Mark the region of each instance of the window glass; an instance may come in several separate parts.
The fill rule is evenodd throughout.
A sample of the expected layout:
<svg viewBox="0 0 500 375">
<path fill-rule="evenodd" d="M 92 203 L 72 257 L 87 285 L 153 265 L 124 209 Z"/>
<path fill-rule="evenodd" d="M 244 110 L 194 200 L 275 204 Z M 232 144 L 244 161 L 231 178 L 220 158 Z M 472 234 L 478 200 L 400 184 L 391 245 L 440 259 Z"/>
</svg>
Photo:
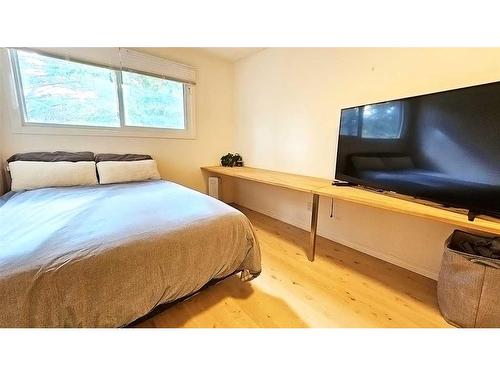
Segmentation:
<svg viewBox="0 0 500 375">
<path fill-rule="evenodd" d="M 184 84 L 178 82 L 146 75 L 125 71 L 122 72 L 123 86 L 123 98 L 125 118 L 125 125 L 135 126 L 176 129 L 185 129 Z"/>
<path fill-rule="evenodd" d="M 359 109 L 360 108 L 351 108 L 342 110 L 341 115 L 341 125 L 340 134 L 347 136 L 358 136 Z"/>
<path fill-rule="evenodd" d="M 392 139 L 400 138 L 402 127 L 402 105 L 401 101 L 393 101 L 389 102 L 363 106 L 362 123 L 362 131 L 361 138 Z"/>
<path fill-rule="evenodd" d="M 117 89 L 116 74 L 114 70 L 94 66 L 41 55 L 31 52 L 17 51 L 20 78 L 22 85 L 22 90 L 26 111 L 26 122 L 35 123 L 96 126 L 120 127 L 120 122 Z"/>
</svg>

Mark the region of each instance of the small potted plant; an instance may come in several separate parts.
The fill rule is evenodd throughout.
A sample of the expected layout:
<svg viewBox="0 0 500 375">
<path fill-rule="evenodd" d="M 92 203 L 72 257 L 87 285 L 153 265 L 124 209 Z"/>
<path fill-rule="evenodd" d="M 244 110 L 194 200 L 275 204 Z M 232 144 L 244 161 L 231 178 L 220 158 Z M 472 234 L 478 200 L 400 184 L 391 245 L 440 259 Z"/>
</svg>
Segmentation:
<svg viewBox="0 0 500 375">
<path fill-rule="evenodd" d="M 241 156 L 237 153 L 235 154 L 229 153 L 221 157 L 221 165 L 227 167 L 232 167 L 234 166 L 239 167 L 243 166 L 243 161 Z"/>
</svg>

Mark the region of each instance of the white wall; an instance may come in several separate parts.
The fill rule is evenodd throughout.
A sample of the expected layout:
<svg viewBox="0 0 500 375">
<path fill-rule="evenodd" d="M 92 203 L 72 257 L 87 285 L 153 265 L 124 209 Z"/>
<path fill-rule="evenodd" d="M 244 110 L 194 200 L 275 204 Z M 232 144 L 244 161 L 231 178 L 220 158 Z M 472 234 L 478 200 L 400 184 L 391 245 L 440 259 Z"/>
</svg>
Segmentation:
<svg viewBox="0 0 500 375">
<path fill-rule="evenodd" d="M 205 186 L 199 166 L 217 164 L 221 155 L 233 149 L 233 81 L 234 73 L 232 64 L 195 48 L 139 48 L 140 51 L 190 65 L 196 68 L 197 77 L 196 94 L 196 118 L 197 136 L 195 140 L 175 139 L 80 136 L 38 135 L 16 134 L 11 129 L 12 122 L 20 120 L 14 116 L 0 116 L 0 136 L 3 147 L 0 151 L 0 156 L 5 159 L 15 152 L 69 150 L 88 150 L 96 152 L 139 153 L 151 154 L 157 159 L 160 171 L 163 178 L 172 180 L 204 192 Z M 10 99 L 7 92 L 0 96 L 1 106 L 8 105 Z"/>
<path fill-rule="evenodd" d="M 332 48 L 318 49 L 270 48 L 240 61 L 235 66 L 235 149 L 242 154 L 247 165 L 281 171 L 333 179 L 340 112 L 343 107 L 500 80 L 500 49 L 448 49 Z M 320 203 L 319 234 L 433 278 L 437 276 L 441 258 L 443 242 L 454 228 L 449 225 L 343 202 L 335 203 L 335 218 L 329 219 L 330 200 L 322 199 Z M 306 208 L 310 197 L 306 194 L 291 192 L 250 182 L 238 182 L 235 197 L 238 203 L 303 228 L 308 228 L 310 213 Z"/>
</svg>

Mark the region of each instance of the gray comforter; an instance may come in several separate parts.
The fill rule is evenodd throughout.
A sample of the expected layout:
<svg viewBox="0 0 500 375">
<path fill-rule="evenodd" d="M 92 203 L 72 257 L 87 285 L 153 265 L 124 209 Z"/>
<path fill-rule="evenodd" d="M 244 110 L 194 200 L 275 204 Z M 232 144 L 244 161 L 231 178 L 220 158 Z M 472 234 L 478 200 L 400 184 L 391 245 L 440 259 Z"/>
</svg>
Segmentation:
<svg viewBox="0 0 500 375">
<path fill-rule="evenodd" d="M 0 208 L 0 327 L 113 327 L 125 325 L 144 315 L 159 304 L 170 302 L 197 291 L 211 280 L 225 277 L 239 270 L 246 276 L 256 276 L 261 271 L 259 246 L 250 223 L 242 213 L 217 200 L 174 183 L 163 181 L 146 182 L 86 187 L 40 189 L 14 194 Z"/>
</svg>

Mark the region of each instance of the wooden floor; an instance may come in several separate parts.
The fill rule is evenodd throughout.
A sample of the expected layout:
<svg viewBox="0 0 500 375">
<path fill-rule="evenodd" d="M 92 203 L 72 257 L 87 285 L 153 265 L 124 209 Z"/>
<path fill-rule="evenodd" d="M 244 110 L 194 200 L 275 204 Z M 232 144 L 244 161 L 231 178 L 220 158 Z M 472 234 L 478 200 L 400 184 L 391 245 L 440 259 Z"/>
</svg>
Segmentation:
<svg viewBox="0 0 500 375">
<path fill-rule="evenodd" d="M 449 327 L 440 314 L 437 306 L 435 281 L 325 239 L 318 237 L 316 259 L 312 264 L 307 260 L 305 251 L 308 245 L 308 232 L 247 209 L 237 207 L 247 215 L 253 224 L 261 245 L 263 266 L 262 275 L 250 282 L 241 282 L 237 276 L 233 276 L 199 293 L 188 300 L 177 304 L 141 323 L 135 327 L 235 327 L 239 328 L 262 327 Z"/>
</svg>

